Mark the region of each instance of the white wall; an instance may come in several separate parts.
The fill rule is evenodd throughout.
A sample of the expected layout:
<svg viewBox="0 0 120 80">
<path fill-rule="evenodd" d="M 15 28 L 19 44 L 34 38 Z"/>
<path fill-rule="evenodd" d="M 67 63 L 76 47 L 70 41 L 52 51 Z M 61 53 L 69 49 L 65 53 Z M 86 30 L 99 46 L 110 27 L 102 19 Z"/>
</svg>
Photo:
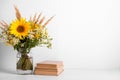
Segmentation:
<svg viewBox="0 0 120 80">
<path fill-rule="evenodd" d="M 8 22 L 9 24 L 12 19 L 15 19 L 15 13 L 13 5 L 17 5 L 23 16 L 29 18 L 30 15 L 34 15 L 34 13 L 38 12 L 36 13 L 42 12 L 46 17 L 47 18 L 51 17 L 52 15 L 56 15 L 55 17 L 48 26 L 48 27 L 50 34 L 53 38 L 53 49 L 41 48 L 35 47 L 32 51 L 34 58 L 34 64 L 42 60 L 49 59 L 56 59 L 63 60 L 64 62 L 65 68 L 70 68 L 91 69 L 119 69 L 120 67 L 120 4 L 119 6 L 120 2 L 119 0 L 0 0 L 0 20 L 4 20 Z M 15 65 L 15 55 L 16 55 L 12 47 L 8 47 L 1 43 L 0 46 L 0 57 L 1 69 L 13 69 Z M 11 66 L 7 65 L 11 64 Z M 5 67 L 2 66 L 7 66 Z"/>
</svg>

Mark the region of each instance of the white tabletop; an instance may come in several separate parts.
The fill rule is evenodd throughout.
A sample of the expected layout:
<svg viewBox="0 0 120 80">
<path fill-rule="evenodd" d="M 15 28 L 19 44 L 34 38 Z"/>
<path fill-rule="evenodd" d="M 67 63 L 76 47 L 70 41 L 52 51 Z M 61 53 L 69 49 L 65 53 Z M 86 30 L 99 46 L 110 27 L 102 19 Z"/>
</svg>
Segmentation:
<svg viewBox="0 0 120 80">
<path fill-rule="evenodd" d="M 73 69 L 65 69 L 63 73 L 62 73 L 58 76 L 49 76 L 35 75 L 19 75 L 14 72 L 5 71 L 1 71 L 0 74 L 0 80 L 120 80 L 120 71 L 118 70 L 95 70 L 97 71 L 93 70 L 87 70 Z"/>
</svg>

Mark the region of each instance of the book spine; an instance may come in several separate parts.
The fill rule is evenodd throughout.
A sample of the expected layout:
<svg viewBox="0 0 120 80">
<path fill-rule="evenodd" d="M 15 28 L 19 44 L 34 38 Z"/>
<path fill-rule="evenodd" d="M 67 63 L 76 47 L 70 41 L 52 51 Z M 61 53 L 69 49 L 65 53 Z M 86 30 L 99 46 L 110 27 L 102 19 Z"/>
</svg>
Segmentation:
<svg viewBox="0 0 120 80">
<path fill-rule="evenodd" d="M 43 71 L 39 71 L 35 70 L 34 74 L 37 75 L 50 75 L 57 76 L 61 73 L 64 71 L 62 70 L 58 72 L 51 72 Z"/>
<path fill-rule="evenodd" d="M 35 68 L 35 70 L 39 71 L 43 71 L 54 72 L 58 72 L 64 69 L 63 68 L 63 67 L 55 69 L 51 69 L 39 68 Z"/>
</svg>

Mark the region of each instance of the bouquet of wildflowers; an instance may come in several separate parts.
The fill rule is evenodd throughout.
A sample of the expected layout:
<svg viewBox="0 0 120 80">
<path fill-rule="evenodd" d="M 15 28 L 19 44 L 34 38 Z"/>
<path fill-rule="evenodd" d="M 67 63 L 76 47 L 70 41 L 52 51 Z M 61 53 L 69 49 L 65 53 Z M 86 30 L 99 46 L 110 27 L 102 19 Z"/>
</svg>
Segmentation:
<svg viewBox="0 0 120 80">
<path fill-rule="evenodd" d="M 51 46 L 51 42 L 52 38 L 50 38 L 49 34 L 48 36 L 48 32 L 46 26 L 51 20 L 52 20 L 53 16 L 46 21 L 44 23 L 45 17 L 41 17 L 42 14 L 41 13 L 37 15 L 36 14 L 28 20 L 27 20 L 23 17 L 21 15 L 18 8 L 15 5 L 14 9 L 15 8 L 16 15 L 16 19 L 14 20 L 9 24 L 8 25 L 5 21 L 1 21 L 0 23 L 1 25 L 0 27 L 2 31 L 0 35 L 0 39 L 8 45 L 14 46 L 13 47 L 13 48 L 22 54 L 26 56 L 22 58 L 17 62 L 18 66 L 20 66 L 20 65 L 22 66 L 17 68 L 26 69 L 32 69 L 32 66 L 30 61 L 28 60 L 30 59 L 25 59 L 25 58 L 30 51 L 31 49 L 32 48 L 39 45 L 46 45 L 49 49 Z M 27 64 L 23 67 L 23 62 L 25 65 L 25 60 Z"/>
<path fill-rule="evenodd" d="M 1 32 L 0 37 L 5 43 L 14 47 L 14 49 L 19 51 L 20 47 L 21 48 L 25 49 L 25 52 L 23 53 L 29 52 L 31 48 L 35 47 L 36 46 L 44 44 L 49 48 L 51 47 L 51 40 L 53 40 L 49 37 L 48 32 L 46 26 L 53 17 L 52 17 L 49 19 L 43 24 L 43 22 L 45 18 L 46 17 L 42 17 L 40 20 L 41 14 L 41 12 L 37 17 L 36 13 L 33 17 L 33 19 L 31 16 L 29 20 L 27 20 L 21 16 L 21 15 L 17 7 L 15 7 L 16 14 L 16 18 L 18 18 L 14 20 L 9 24 L 8 24 L 4 21 L 0 22 L 1 26 L 0 27 L 2 30 L 2 34 Z"/>
</svg>

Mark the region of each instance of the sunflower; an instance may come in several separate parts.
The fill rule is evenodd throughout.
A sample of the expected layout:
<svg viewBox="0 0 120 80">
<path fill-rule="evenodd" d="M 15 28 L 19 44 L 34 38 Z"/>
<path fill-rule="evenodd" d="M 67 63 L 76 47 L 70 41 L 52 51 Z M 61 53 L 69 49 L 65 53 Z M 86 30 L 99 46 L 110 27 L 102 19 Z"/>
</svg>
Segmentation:
<svg viewBox="0 0 120 80">
<path fill-rule="evenodd" d="M 21 39 L 22 39 L 27 36 L 29 31 L 30 31 L 30 23 L 25 20 L 27 19 L 22 18 L 20 19 L 18 19 L 12 22 L 9 30 L 10 30 L 10 34 L 12 34 Z"/>
</svg>

